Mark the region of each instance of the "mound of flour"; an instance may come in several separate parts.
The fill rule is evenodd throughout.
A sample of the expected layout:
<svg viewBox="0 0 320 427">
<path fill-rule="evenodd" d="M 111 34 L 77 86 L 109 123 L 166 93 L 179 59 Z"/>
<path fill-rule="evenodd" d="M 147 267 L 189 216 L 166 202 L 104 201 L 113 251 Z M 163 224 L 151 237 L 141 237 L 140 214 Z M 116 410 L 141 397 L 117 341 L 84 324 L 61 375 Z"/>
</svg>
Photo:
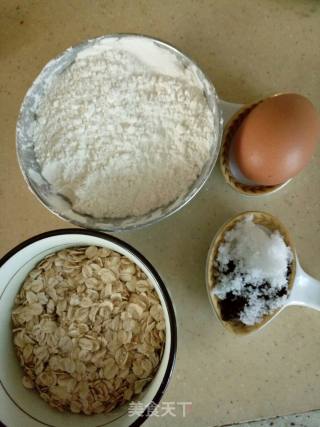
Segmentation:
<svg viewBox="0 0 320 427">
<path fill-rule="evenodd" d="M 38 104 L 33 131 L 35 153 L 45 179 L 53 185 L 54 190 L 68 198 L 74 210 L 97 217 L 122 217 L 142 215 L 169 203 L 185 193 L 201 172 L 204 163 L 208 160 L 213 131 L 213 117 L 201 88 L 181 73 L 181 77 L 161 74 L 130 51 L 113 48 L 80 52 L 72 64 L 48 85 L 46 92 Z"/>
</svg>

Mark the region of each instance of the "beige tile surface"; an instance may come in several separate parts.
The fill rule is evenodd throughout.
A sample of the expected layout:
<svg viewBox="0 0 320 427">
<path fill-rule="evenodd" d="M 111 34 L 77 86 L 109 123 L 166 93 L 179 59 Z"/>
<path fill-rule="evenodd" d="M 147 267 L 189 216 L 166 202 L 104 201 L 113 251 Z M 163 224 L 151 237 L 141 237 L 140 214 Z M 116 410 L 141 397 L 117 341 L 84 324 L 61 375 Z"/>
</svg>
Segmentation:
<svg viewBox="0 0 320 427">
<path fill-rule="evenodd" d="M 310 412 L 298 415 L 294 415 L 281 417 L 276 417 L 271 419 L 258 421 L 254 422 L 245 423 L 243 424 L 229 425 L 229 427 L 319 427 L 320 423 L 320 412 L 315 410 L 314 412 Z"/>
<path fill-rule="evenodd" d="M 67 47 L 87 38 L 113 32 L 139 32 L 167 40 L 193 57 L 209 75 L 222 98 L 236 102 L 249 102 L 258 97 L 281 91 L 296 91 L 308 96 L 320 108 L 320 2 L 295 0 L 180 0 L 142 1 L 44 0 L 40 1 L 0 0 L 0 71 L 1 187 L 1 254 L 35 233 L 68 226 L 45 210 L 27 189 L 19 171 L 15 156 L 15 124 L 20 104 L 27 89 L 46 62 Z M 309 273 L 320 278 L 320 146 L 317 155 L 308 168 L 282 191 L 267 198 L 255 199 L 242 197 L 226 186 L 217 167 L 205 187 L 192 203 L 176 215 L 146 230 L 125 233 L 120 236 L 134 245 L 153 262 L 166 282 L 175 303 L 179 325 L 179 346 L 175 373 L 164 399 L 168 401 L 193 401 L 192 409 L 186 418 L 152 418 L 148 425 L 214 426 L 238 421 L 310 410 L 320 407 L 320 314 L 306 309 L 288 309 L 260 334 L 249 338 L 236 339 L 223 331 L 213 316 L 205 293 L 204 274 L 205 258 L 211 239 L 218 227 L 233 214 L 249 209 L 262 209 L 277 215 L 292 232 L 303 265 Z"/>
</svg>

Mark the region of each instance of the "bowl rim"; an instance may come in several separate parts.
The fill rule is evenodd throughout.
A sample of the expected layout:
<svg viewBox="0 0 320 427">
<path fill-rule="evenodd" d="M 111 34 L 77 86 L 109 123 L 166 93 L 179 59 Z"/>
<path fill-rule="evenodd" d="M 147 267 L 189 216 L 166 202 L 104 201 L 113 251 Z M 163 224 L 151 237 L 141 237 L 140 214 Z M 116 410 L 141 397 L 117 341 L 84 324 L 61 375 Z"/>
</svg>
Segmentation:
<svg viewBox="0 0 320 427">
<path fill-rule="evenodd" d="M 219 97 L 212 81 L 195 60 L 172 44 L 159 38 L 139 33 L 123 33 L 111 33 L 87 39 L 70 46 L 46 62 L 27 89 L 20 106 L 15 129 L 15 136 L 16 156 L 20 170 L 29 190 L 45 208 L 58 217 L 63 220 L 80 227 L 105 232 L 114 232 L 134 230 L 149 226 L 167 218 L 186 206 L 199 192 L 203 187 L 209 178 L 218 160 L 223 133 L 223 117 L 221 109 L 219 106 Z M 216 114 L 218 123 L 216 147 L 214 155 L 209 160 L 206 173 L 201 178 L 202 171 L 193 183 L 199 180 L 198 185 L 191 191 L 187 191 L 181 203 L 158 216 L 149 218 L 141 223 L 134 223 L 115 226 L 112 226 L 112 217 L 109 225 L 105 224 L 102 218 L 97 218 L 98 225 L 85 224 L 77 219 L 69 218 L 67 214 L 62 213 L 52 206 L 49 206 L 40 193 L 33 185 L 24 167 L 20 153 L 19 144 L 19 134 L 18 129 L 25 103 L 29 96 L 35 84 L 47 66 L 62 57 L 69 51 L 84 46 L 88 46 L 88 43 L 111 38 L 120 38 L 133 37 L 145 39 L 156 42 L 190 61 L 203 76 L 211 92 L 215 95 L 216 101 Z M 166 209 L 175 203 L 176 199 L 165 206 L 157 209 Z M 91 215 L 79 214 L 85 217 L 91 218 Z"/>
<path fill-rule="evenodd" d="M 128 426 L 133 427 L 137 427 L 141 425 L 151 416 L 154 409 L 155 409 L 153 404 L 158 405 L 163 395 L 167 388 L 175 367 L 177 347 L 177 324 L 175 312 L 171 297 L 162 279 L 152 264 L 141 253 L 128 243 L 114 236 L 104 233 L 98 231 L 72 228 L 67 228 L 48 231 L 38 234 L 27 239 L 17 245 L 7 252 L 0 260 L 0 268 L 11 258 L 20 251 L 30 245 L 38 241 L 48 238 L 56 236 L 75 234 L 79 234 L 98 237 L 116 244 L 122 247 L 139 259 L 150 271 L 158 284 L 165 302 L 169 318 L 171 341 L 167 366 L 163 377 L 155 395 L 143 412 Z M 0 378 L 0 384 L 5 393 L 15 406 L 26 415 L 33 418 L 30 414 L 26 413 L 16 402 L 12 401 L 12 397 L 8 394 Z M 45 426 L 50 426 L 50 424 L 45 424 L 37 419 L 36 421 Z M 109 424 L 104 424 L 101 426 Z"/>
</svg>

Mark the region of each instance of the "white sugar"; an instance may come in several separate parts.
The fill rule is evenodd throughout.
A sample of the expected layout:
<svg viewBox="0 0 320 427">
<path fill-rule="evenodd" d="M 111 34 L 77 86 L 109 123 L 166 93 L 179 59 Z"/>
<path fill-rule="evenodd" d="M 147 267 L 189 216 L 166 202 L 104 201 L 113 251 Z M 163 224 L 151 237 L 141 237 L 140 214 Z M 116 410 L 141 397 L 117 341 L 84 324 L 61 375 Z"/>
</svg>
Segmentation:
<svg viewBox="0 0 320 427">
<path fill-rule="evenodd" d="M 239 297 L 245 298 L 247 302 L 240 314 L 240 319 L 244 324 L 251 325 L 260 321 L 264 315 L 270 313 L 284 304 L 287 298 L 288 282 L 287 275 L 289 266 L 293 257 L 291 249 L 286 244 L 278 231 L 272 232 L 265 228 L 254 223 L 252 216 L 248 215 L 244 221 L 240 222 L 224 236 L 224 243 L 219 247 L 217 259 L 220 273 L 216 286 L 212 292 L 221 300 Z"/>
</svg>

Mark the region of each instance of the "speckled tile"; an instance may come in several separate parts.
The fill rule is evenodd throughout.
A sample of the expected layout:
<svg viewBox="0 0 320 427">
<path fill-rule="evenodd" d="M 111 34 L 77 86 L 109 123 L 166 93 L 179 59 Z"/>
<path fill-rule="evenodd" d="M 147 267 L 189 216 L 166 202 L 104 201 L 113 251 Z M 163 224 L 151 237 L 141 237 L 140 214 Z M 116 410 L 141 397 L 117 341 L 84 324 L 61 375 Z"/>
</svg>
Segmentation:
<svg viewBox="0 0 320 427">
<path fill-rule="evenodd" d="M 298 415 L 286 416 L 282 417 L 278 417 L 266 420 L 246 423 L 237 424 L 226 426 L 220 426 L 223 427 L 320 427 L 320 412 L 315 410 L 314 412 L 306 413 Z"/>
</svg>

